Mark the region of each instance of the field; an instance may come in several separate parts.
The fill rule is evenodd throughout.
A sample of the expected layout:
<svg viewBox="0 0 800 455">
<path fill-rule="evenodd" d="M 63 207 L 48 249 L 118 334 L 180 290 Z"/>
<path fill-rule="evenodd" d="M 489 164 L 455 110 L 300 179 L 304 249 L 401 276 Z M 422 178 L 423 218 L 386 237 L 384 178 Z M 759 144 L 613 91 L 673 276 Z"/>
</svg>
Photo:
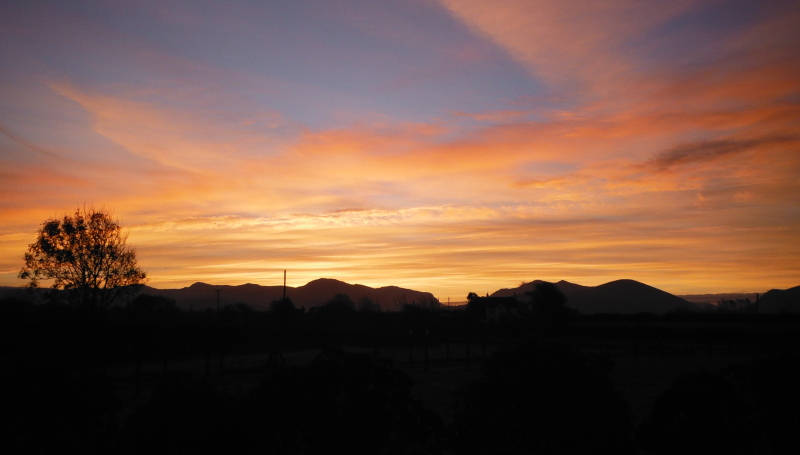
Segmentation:
<svg viewBox="0 0 800 455">
<path fill-rule="evenodd" d="M 660 322 L 631 324 L 615 322 L 594 322 L 573 328 L 571 333 L 550 339 L 546 342 L 573 345 L 588 356 L 609 360 L 612 366 L 608 377 L 630 406 L 633 422 L 636 426 L 646 419 L 656 398 L 666 390 L 676 378 L 703 369 L 713 372 L 730 365 L 785 353 L 800 355 L 797 326 L 793 324 L 772 324 L 768 325 L 667 323 Z M 380 349 L 344 344 L 344 350 L 392 359 L 393 364 L 408 374 L 415 382 L 414 395 L 443 418 L 446 423 L 451 422 L 458 403 L 456 392 L 461 385 L 480 378 L 481 361 L 514 340 L 504 340 L 500 343 L 494 338 L 485 343 L 473 341 L 468 346 L 464 340 L 432 343 L 427 350 L 427 360 L 424 346 L 416 345 L 409 348 L 392 347 Z M 169 380 L 207 377 L 209 381 L 242 397 L 262 379 L 269 360 L 268 353 L 220 356 L 218 351 L 207 356 L 144 362 L 140 365 L 138 393 L 136 382 L 136 364 L 128 363 L 109 366 L 108 374 L 117 381 L 116 393 L 129 408 L 146 399 L 153 386 Z M 318 355 L 322 348 L 286 349 L 281 355 L 286 365 L 305 365 Z"/>
</svg>

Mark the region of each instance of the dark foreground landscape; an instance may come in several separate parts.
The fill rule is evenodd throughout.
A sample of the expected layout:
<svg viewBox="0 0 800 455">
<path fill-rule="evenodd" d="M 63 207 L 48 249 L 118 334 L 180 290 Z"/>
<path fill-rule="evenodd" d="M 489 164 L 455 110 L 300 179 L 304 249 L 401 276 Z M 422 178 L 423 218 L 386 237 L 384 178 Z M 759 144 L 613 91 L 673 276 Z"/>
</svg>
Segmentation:
<svg viewBox="0 0 800 455">
<path fill-rule="evenodd" d="M 281 297 L 260 310 L 242 302 L 189 311 L 164 295 L 142 294 L 104 312 L 75 308 L 31 294 L 6 295 L 0 302 L 3 377 L 5 383 L 6 453 L 54 453 L 69 448 L 85 453 L 457 453 L 461 454 L 506 453 L 793 453 L 800 444 L 800 316 L 791 313 L 763 314 L 743 303 L 707 312 L 683 308 L 660 314 L 653 312 L 583 314 L 570 307 L 568 297 L 539 281 L 511 304 L 508 295 L 470 296 L 469 304 L 453 310 L 425 296 L 392 302 L 395 311 L 387 311 L 369 297 L 338 294 L 316 307 L 301 309 Z"/>
</svg>

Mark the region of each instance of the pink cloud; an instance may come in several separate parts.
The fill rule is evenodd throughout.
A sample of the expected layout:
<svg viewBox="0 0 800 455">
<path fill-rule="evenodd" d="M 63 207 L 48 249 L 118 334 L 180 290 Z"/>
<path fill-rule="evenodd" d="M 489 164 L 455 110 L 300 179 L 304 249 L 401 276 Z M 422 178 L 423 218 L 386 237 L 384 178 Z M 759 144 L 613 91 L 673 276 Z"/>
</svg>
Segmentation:
<svg viewBox="0 0 800 455">
<path fill-rule="evenodd" d="M 596 87 L 620 86 L 617 79 L 636 69 L 636 56 L 623 54 L 622 46 L 641 37 L 644 33 L 695 7 L 698 2 L 686 1 L 654 4 L 631 1 L 599 1 L 575 3 L 552 1 L 514 1 L 499 3 L 481 0 L 463 1 L 442 0 L 442 4 L 464 22 L 501 45 L 533 73 L 551 83 L 571 82 Z"/>
</svg>

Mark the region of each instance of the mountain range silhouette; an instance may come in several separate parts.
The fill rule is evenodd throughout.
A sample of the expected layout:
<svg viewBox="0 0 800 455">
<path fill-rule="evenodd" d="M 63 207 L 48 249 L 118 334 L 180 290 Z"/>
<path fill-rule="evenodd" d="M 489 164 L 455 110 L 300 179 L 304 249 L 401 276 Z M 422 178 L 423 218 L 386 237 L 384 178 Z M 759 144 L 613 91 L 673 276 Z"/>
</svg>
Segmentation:
<svg viewBox="0 0 800 455">
<path fill-rule="evenodd" d="M 659 314 L 683 309 L 698 310 L 707 310 L 715 308 L 708 303 L 714 303 L 721 298 L 732 299 L 751 294 L 711 294 L 689 297 L 707 297 L 706 303 L 688 300 L 634 280 L 622 279 L 595 286 L 583 286 L 562 280 L 554 284 L 567 296 L 567 306 L 577 310 L 582 314 L 612 313 L 629 314 L 644 312 Z M 759 300 L 759 314 L 773 314 L 782 312 L 800 313 L 800 285 L 786 290 L 773 289 L 762 295 Z M 491 296 L 509 296 L 516 295 L 519 300 L 527 300 L 526 292 L 531 291 L 540 280 L 536 280 L 512 289 L 500 289 Z M 752 294 L 753 302 L 756 294 Z"/>
<path fill-rule="evenodd" d="M 321 278 L 298 287 L 286 286 L 286 296 L 291 299 L 295 306 L 308 308 L 322 305 L 338 294 L 347 294 L 355 303 L 364 296 L 379 304 L 382 311 L 393 311 L 401 308 L 403 304 L 433 299 L 433 294 L 394 286 L 375 288 L 358 284 L 351 284 L 333 279 Z M 166 296 L 175 299 L 179 307 L 186 309 L 216 308 L 217 300 L 216 290 L 220 290 L 220 306 L 236 303 L 245 303 L 258 310 L 267 309 L 272 301 L 283 299 L 283 286 L 263 286 L 255 284 L 247 284 L 235 286 L 227 285 L 214 285 L 198 282 L 188 287 L 177 289 L 158 289 L 145 286 L 141 293 Z"/>
<path fill-rule="evenodd" d="M 714 294 L 690 295 L 685 299 L 640 282 L 628 279 L 622 279 L 596 286 L 585 286 L 562 280 L 554 284 L 567 296 L 567 306 L 585 314 L 609 313 L 632 314 L 644 312 L 659 314 L 684 309 L 707 311 L 715 309 L 714 303 L 720 299 L 742 298 L 746 296 L 755 302 L 755 294 Z M 403 304 L 434 300 L 433 294 L 395 286 L 375 288 L 358 284 L 351 284 L 334 279 L 321 278 L 298 287 L 286 286 L 286 294 L 297 308 L 321 306 L 338 294 L 347 294 L 356 303 L 365 296 L 378 304 L 382 311 L 395 311 L 401 309 Z M 255 284 L 231 285 L 215 285 L 199 282 L 179 289 L 160 289 L 144 286 L 139 293 L 165 296 L 176 300 L 179 308 L 200 310 L 217 308 L 217 290 L 220 290 L 220 306 L 243 302 L 258 310 L 268 309 L 270 302 L 283 298 L 283 286 L 264 286 Z M 772 289 L 759 297 L 759 313 L 766 314 L 787 313 L 800 313 L 800 285 L 786 290 Z M 503 288 L 489 295 L 496 297 L 516 295 L 519 300 L 527 300 L 526 292 L 531 291 L 540 280 L 535 280 L 513 288 Z M 19 287 L 0 287 L 0 296 L 11 296 L 24 299 L 28 291 Z M 39 288 L 35 294 L 41 298 L 48 290 Z M 455 308 L 464 306 L 455 304 Z"/>
<path fill-rule="evenodd" d="M 628 279 L 622 279 L 596 286 L 583 286 L 562 280 L 554 284 L 567 296 L 567 306 L 578 311 L 582 314 L 613 313 L 629 314 L 647 312 L 659 314 L 684 308 L 695 308 L 694 304 L 677 296 L 637 281 Z M 501 289 L 490 295 L 496 297 L 516 295 L 519 300 L 529 300 L 525 293 L 533 290 L 536 284 L 541 283 L 540 279 L 512 289 Z"/>
</svg>

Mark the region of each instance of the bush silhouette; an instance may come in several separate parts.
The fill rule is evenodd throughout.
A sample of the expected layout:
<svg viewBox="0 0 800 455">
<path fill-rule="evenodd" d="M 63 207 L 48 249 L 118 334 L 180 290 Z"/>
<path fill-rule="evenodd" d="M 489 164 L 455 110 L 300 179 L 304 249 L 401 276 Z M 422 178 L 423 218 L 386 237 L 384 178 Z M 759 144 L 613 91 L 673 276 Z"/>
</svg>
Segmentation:
<svg viewBox="0 0 800 455">
<path fill-rule="evenodd" d="M 116 414 L 120 406 L 113 396 L 111 383 L 106 376 L 97 373 L 79 372 L 71 368 L 40 368 L 18 367 L 4 375 L 4 385 L 3 414 L 8 417 L 4 426 L 3 446 L 6 453 L 60 453 L 66 448 L 78 453 L 109 453 L 113 450 L 117 429 Z"/>
<path fill-rule="evenodd" d="M 357 306 L 358 312 L 373 312 L 377 313 L 381 312 L 381 308 L 379 304 L 375 301 L 368 297 L 369 296 L 363 295 L 359 300 Z"/>
<path fill-rule="evenodd" d="M 337 294 L 325 304 L 322 311 L 327 315 L 334 317 L 344 317 L 352 315 L 355 311 L 355 305 L 349 295 L 345 294 Z"/>
<path fill-rule="evenodd" d="M 577 312 L 566 307 L 567 299 L 563 293 L 555 284 L 548 282 L 540 282 L 535 285 L 533 290 L 527 293 L 531 300 L 532 313 L 535 319 L 542 324 L 551 325 L 557 325 L 562 324 Z"/>
<path fill-rule="evenodd" d="M 470 292 L 467 297 L 468 303 L 466 309 L 466 313 L 474 319 L 478 321 L 486 319 L 486 304 L 484 299 L 473 292 Z"/>
<path fill-rule="evenodd" d="M 755 432 L 764 436 L 763 443 L 771 453 L 793 453 L 800 445 L 800 395 L 797 390 L 800 379 L 800 359 L 793 355 L 782 355 L 739 364 L 724 369 L 719 372 L 732 383 L 744 401 L 751 406 L 757 419 Z"/>
<path fill-rule="evenodd" d="M 290 315 L 294 314 L 296 310 L 291 298 L 286 297 L 288 298 L 275 300 L 270 303 L 269 310 L 273 315 Z"/>
<path fill-rule="evenodd" d="M 637 442 L 640 447 L 652 454 L 703 453 L 727 453 L 731 454 L 770 453 L 775 454 L 794 453 L 800 443 L 800 400 L 796 390 L 800 377 L 800 362 L 795 356 L 781 356 L 735 365 L 714 373 L 702 370 L 676 379 L 668 391 L 657 398 L 648 422 L 644 422 L 637 433 Z"/>
<path fill-rule="evenodd" d="M 214 454 L 227 452 L 233 439 L 233 414 L 230 406 L 212 386 L 203 382 L 189 381 L 162 385 L 154 391 L 150 399 L 136 409 L 125 423 L 122 435 L 122 441 L 128 453 L 157 454 Z"/>
<path fill-rule="evenodd" d="M 323 454 L 328 453 L 365 454 L 382 453 L 406 453 L 412 449 L 424 454 L 437 435 L 443 431 L 441 421 L 411 396 L 412 381 L 402 372 L 385 363 L 374 362 L 366 355 L 349 353 L 337 349 L 325 351 L 307 366 L 276 370 L 252 392 L 242 415 L 242 441 L 250 452 Z"/>
<path fill-rule="evenodd" d="M 758 453 L 759 442 L 753 436 L 754 415 L 752 409 L 739 397 L 735 388 L 721 375 L 702 370 L 675 380 L 670 388 L 656 400 L 648 422 L 643 423 L 637 434 L 637 444 L 648 452 L 656 454 Z"/>
<path fill-rule="evenodd" d="M 619 397 L 612 384 L 604 377 L 600 367 L 571 348 L 555 346 L 537 346 L 531 342 L 496 353 L 486 362 L 481 379 L 460 391 L 462 405 L 455 420 L 454 444 L 458 452 L 466 454 L 567 453 L 632 453 L 630 417 L 626 403 Z"/>
<path fill-rule="evenodd" d="M 183 312 L 178 308 L 175 300 L 161 295 L 140 294 L 129 302 L 125 310 L 129 317 L 139 319 L 153 321 L 176 321 L 182 318 Z"/>
<path fill-rule="evenodd" d="M 5 296 L 0 299 L 0 318 L 7 320 L 12 320 L 29 318 L 34 315 L 36 309 L 33 303 L 27 300 L 25 300 L 12 296 Z"/>
</svg>

